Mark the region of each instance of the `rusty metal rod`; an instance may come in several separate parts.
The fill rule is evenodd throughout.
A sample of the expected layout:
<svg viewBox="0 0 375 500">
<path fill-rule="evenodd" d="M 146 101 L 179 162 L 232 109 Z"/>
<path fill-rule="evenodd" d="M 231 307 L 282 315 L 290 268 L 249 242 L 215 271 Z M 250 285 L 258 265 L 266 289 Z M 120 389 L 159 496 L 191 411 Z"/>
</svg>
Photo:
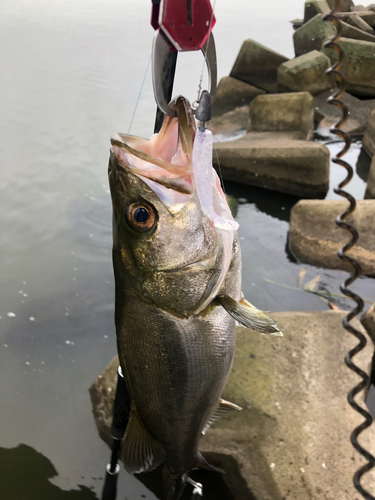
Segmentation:
<svg viewBox="0 0 375 500">
<path fill-rule="evenodd" d="M 340 70 L 343 64 L 344 56 L 343 50 L 338 43 L 342 32 L 342 25 L 336 15 L 340 7 L 340 0 L 336 0 L 335 6 L 329 14 L 323 17 L 324 21 L 332 22 L 336 28 L 337 34 L 333 39 L 325 43 L 323 47 L 333 49 L 338 55 L 338 61 L 327 70 L 325 74 L 332 75 L 335 79 L 338 87 L 335 93 L 327 99 L 329 103 L 339 108 L 342 112 L 342 118 L 329 131 L 343 139 L 344 143 L 343 149 L 331 161 L 345 168 L 348 176 L 333 191 L 349 201 L 349 207 L 340 215 L 336 219 L 336 224 L 351 234 L 351 240 L 340 249 L 338 253 L 339 258 L 352 266 L 353 270 L 351 274 L 340 287 L 341 292 L 356 302 L 356 306 L 343 320 L 343 325 L 346 330 L 357 338 L 359 342 L 354 348 L 349 351 L 345 358 L 346 365 L 362 379 L 348 394 L 348 401 L 351 407 L 361 415 L 365 420 L 352 431 L 351 442 L 356 451 L 366 459 L 367 463 L 356 471 L 353 478 L 354 488 L 367 500 L 375 500 L 374 496 L 364 489 L 361 483 L 361 477 L 375 466 L 375 458 L 358 441 L 359 435 L 372 424 L 372 416 L 353 399 L 369 385 L 369 376 L 353 362 L 352 358 L 366 347 L 366 337 L 357 329 L 349 323 L 364 310 L 364 301 L 360 296 L 348 288 L 361 274 L 362 270 L 358 261 L 346 253 L 355 245 L 360 237 L 355 227 L 345 220 L 356 210 L 356 200 L 352 195 L 343 189 L 351 180 L 353 176 L 353 169 L 350 164 L 342 159 L 351 147 L 351 139 L 341 128 L 348 119 L 349 111 L 346 105 L 341 99 L 345 91 L 345 80 Z"/>
</svg>

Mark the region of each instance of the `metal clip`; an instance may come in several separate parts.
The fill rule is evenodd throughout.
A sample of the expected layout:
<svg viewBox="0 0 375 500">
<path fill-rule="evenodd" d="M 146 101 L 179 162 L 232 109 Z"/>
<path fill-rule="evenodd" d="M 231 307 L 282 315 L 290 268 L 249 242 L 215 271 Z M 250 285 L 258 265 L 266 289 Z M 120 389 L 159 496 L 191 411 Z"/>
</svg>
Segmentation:
<svg viewBox="0 0 375 500">
<path fill-rule="evenodd" d="M 165 114 L 171 117 L 177 116 L 176 111 L 171 109 L 165 99 L 163 88 L 163 72 L 165 63 L 171 48 L 171 46 L 165 38 L 159 29 L 156 31 L 153 42 L 152 55 L 152 73 L 154 94 L 157 105 L 163 112 Z M 208 72 L 210 93 L 212 98 L 215 95 L 217 83 L 217 70 L 216 51 L 214 39 L 211 32 L 208 38 L 201 50 L 205 58 Z"/>
<path fill-rule="evenodd" d="M 196 482 L 193 480 L 188 476 L 187 478 L 186 476 L 186 482 L 193 486 L 193 494 L 194 498 L 202 498 L 203 496 L 203 487 L 201 483 Z"/>
</svg>

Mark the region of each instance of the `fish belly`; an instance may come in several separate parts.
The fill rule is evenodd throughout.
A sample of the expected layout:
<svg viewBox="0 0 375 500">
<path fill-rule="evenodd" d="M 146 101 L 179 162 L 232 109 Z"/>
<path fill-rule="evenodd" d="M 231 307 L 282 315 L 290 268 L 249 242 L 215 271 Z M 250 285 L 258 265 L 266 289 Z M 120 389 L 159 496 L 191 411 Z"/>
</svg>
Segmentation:
<svg viewBox="0 0 375 500">
<path fill-rule="evenodd" d="M 193 316 L 187 319 L 180 319 L 150 304 L 141 303 L 129 291 L 123 302 L 124 306 L 117 318 L 118 349 L 122 368 L 139 418 L 150 434 L 163 445 L 166 456 L 166 464 L 177 472 L 183 472 L 197 466 L 198 443 L 203 427 L 216 407 L 231 367 L 235 346 L 235 322 L 221 306 L 214 307 L 205 317 Z"/>
</svg>

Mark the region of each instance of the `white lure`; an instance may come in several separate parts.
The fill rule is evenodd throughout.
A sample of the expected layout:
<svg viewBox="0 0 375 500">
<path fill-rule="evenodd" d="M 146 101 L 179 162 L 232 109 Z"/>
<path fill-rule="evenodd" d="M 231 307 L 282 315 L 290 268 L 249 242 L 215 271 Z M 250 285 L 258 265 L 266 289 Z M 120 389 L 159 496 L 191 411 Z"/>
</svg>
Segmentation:
<svg viewBox="0 0 375 500">
<path fill-rule="evenodd" d="M 221 189 L 220 183 L 216 173 L 212 165 L 212 156 L 213 144 L 212 133 L 206 128 L 203 132 L 198 128 L 196 132 L 193 150 L 193 170 L 196 190 L 203 210 L 210 219 L 213 220 L 215 227 L 226 230 L 238 230 L 239 224 L 233 218 Z"/>
</svg>

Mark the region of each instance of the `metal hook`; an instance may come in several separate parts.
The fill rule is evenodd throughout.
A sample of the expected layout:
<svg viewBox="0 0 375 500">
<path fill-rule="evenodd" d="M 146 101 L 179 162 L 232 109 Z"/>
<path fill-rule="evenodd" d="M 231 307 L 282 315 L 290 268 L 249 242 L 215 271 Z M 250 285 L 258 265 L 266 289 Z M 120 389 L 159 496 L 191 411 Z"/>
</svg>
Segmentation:
<svg viewBox="0 0 375 500">
<path fill-rule="evenodd" d="M 159 29 L 156 31 L 153 42 L 152 55 L 152 73 L 154 94 L 157 105 L 163 112 L 165 114 L 171 117 L 177 116 L 176 111 L 171 109 L 165 99 L 163 88 L 163 70 L 168 55 L 171 49 L 172 48 Z M 208 72 L 210 93 L 212 98 L 215 95 L 217 83 L 217 73 L 216 50 L 214 39 L 211 32 L 208 38 L 201 50 L 205 58 Z"/>
</svg>

